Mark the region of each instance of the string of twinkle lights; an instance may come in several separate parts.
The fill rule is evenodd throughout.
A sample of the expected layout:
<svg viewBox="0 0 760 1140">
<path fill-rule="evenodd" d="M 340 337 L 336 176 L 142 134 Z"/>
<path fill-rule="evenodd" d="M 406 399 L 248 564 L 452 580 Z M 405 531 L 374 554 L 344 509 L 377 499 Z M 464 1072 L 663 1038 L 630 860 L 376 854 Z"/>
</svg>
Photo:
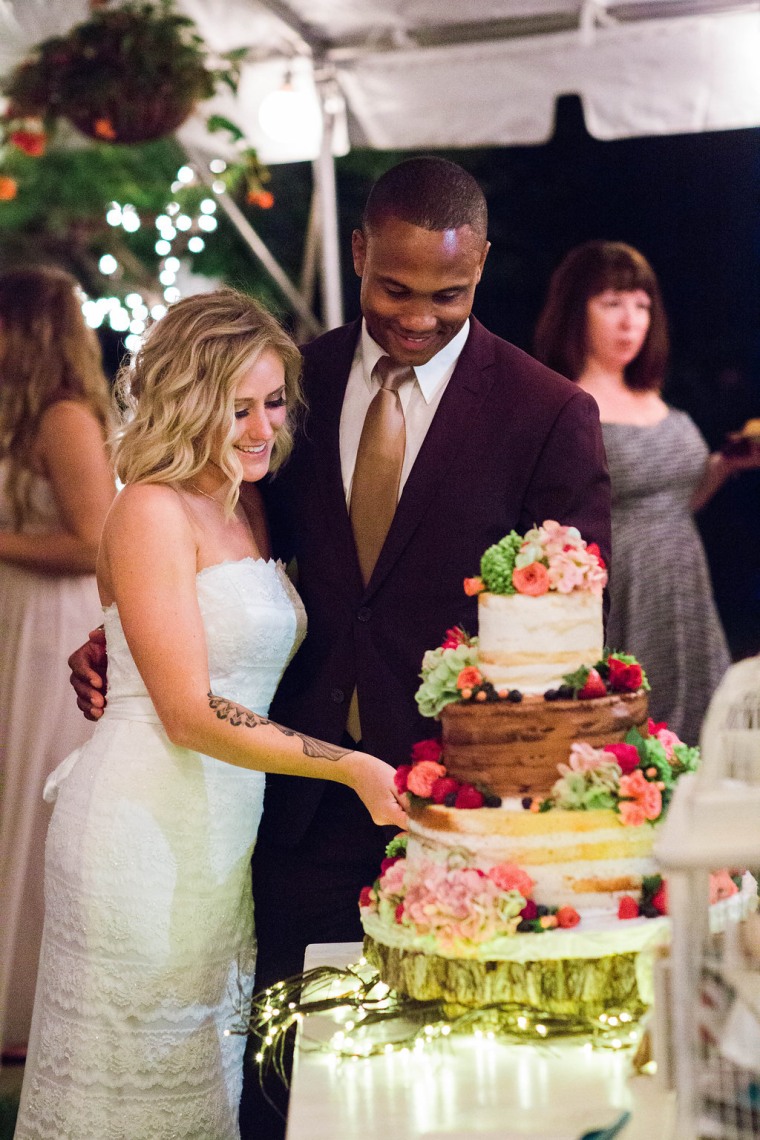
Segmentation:
<svg viewBox="0 0 760 1140">
<path fill-rule="evenodd" d="M 163 292 L 163 302 L 152 301 L 136 289 L 123 296 L 107 295 L 96 299 L 88 298 L 83 302 L 83 311 L 88 324 L 94 328 L 106 325 L 119 334 L 124 334 L 125 346 L 130 353 L 137 349 L 150 320 L 160 320 L 169 305 L 180 299 L 181 291 L 176 282 L 182 263 L 179 255 L 200 253 L 205 247 L 207 237 L 217 229 L 217 203 L 214 197 L 204 196 L 192 210 L 179 199 L 183 191 L 197 183 L 197 174 L 190 165 L 182 165 L 170 187 L 172 197 L 153 221 L 157 234 L 154 248 L 159 257 L 157 278 Z M 144 223 L 135 205 L 111 201 L 104 217 L 109 226 L 120 227 L 128 234 L 136 232 Z M 208 165 L 214 177 L 210 191 L 215 195 L 225 193 L 228 187 L 222 177 L 228 166 L 222 158 L 215 158 Z M 98 267 L 104 277 L 116 277 L 123 268 L 114 253 L 105 253 L 99 258 Z"/>
<path fill-rule="evenodd" d="M 488 1004 L 470 1008 L 452 1007 L 441 1001 L 421 1001 L 393 992 L 363 957 L 357 964 L 343 968 L 322 966 L 280 982 L 254 996 L 249 1022 L 227 1033 L 251 1033 L 260 1046 L 255 1058 L 262 1071 L 272 1070 L 287 1083 L 286 1048 L 291 1030 L 299 1027 L 301 1048 L 324 1053 L 336 1059 L 357 1059 L 394 1053 L 415 1053 L 435 1047 L 457 1035 L 472 1035 L 484 1043 L 517 1042 L 541 1044 L 561 1036 L 583 1037 L 583 1048 L 620 1050 L 636 1046 L 642 1033 L 632 1012 L 609 1010 L 596 1016 L 561 1015 L 506 1002 Z M 314 1020 L 328 1014 L 337 1028 L 325 1038 L 323 1019 L 318 1031 Z"/>
</svg>

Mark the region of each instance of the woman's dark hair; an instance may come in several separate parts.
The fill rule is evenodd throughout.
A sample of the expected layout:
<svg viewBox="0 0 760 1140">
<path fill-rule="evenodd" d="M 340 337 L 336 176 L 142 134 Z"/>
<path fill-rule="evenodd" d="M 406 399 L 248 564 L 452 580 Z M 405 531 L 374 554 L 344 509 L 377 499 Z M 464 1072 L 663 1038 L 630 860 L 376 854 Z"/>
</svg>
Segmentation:
<svg viewBox="0 0 760 1140">
<path fill-rule="evenodd" d="M 534 349 L 539 360 L 571 379 L 578 380 L 586 361 L 587 301 L 608 289 L 631 291 L 643 289 L 652 301 L 650 326 L 642 348 L 636 357 L 625 369 L 625 381 L 630 388 L 640 390 L 657 390 L 662 386 L 669 353 L 667 323 L 657 278 L 647 259 L 634 248 L 621 242 L 596 240 L 587 242 L 572 249 L 554 272 L 550 281 L 547 297 L 536 327 Z"/>
</svg>

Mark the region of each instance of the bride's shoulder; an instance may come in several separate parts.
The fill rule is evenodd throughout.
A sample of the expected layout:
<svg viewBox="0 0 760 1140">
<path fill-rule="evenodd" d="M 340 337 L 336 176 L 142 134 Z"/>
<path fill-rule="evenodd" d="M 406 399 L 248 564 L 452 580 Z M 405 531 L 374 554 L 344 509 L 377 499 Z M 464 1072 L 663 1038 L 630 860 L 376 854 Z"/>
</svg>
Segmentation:
<svg viewBox="0 0 760 1140">
<path fill-rule="evenodd" d="M 120 537 L 137 529 L 145 540 L 155 534 L 167 542 L 190 531 L 190 524 L 179 494 L 170 485 L 155 483 L 136 483 L 124 486 L 117 495 L 110 510 L 104 529 L 104 540 L 108 541 L 115 536 Z"/>
</svg>

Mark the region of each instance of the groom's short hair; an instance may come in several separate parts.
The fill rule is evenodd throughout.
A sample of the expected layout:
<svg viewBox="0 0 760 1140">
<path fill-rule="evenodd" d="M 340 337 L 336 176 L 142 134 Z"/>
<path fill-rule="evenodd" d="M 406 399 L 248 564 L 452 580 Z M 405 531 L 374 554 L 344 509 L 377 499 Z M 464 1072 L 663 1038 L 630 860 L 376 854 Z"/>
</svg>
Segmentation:
<svg viewBox="0 0 760 1140">
<path fill-rule="evenodd" d="M 487 232 L 488 214 L 485 197 L 475 178 L 457 164 L 436 156 L 421 156 L 406 160 L 388 170 L 376 181 L 371 190 L 363 213 L 362 228 L 367 233 L 390 216 L 430 231 L 440 231 L 468 226 L 485 241 Z"/>
</svg>

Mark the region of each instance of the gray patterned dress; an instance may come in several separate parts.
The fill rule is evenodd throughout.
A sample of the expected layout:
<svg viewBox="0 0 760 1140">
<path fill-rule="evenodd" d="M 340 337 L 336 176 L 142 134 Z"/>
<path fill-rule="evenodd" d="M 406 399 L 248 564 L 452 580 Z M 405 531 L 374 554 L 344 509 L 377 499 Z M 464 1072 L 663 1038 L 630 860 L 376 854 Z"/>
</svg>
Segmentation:
<svg viewBox="0 0 760 1140">
<path fill-rule="evenodd" d="M 646 670 L 651 684 L 650 715 L 657 721 L 667 721 L 670 728 L 689 743 L 697 743 L 703 715 L 714 690 L 730 662 L 726 640 L 715 605 L 704 551 L 689 504 L 707 463 L 708 449 L 698 429 L 686 413 L 673 409 L 655 426 L 604 423 L 602 427 L 612 484 L 612 562 L 610 578 L 611 605 L 606 638 L 611 648 L 635 654 Z"/>
</svg>

